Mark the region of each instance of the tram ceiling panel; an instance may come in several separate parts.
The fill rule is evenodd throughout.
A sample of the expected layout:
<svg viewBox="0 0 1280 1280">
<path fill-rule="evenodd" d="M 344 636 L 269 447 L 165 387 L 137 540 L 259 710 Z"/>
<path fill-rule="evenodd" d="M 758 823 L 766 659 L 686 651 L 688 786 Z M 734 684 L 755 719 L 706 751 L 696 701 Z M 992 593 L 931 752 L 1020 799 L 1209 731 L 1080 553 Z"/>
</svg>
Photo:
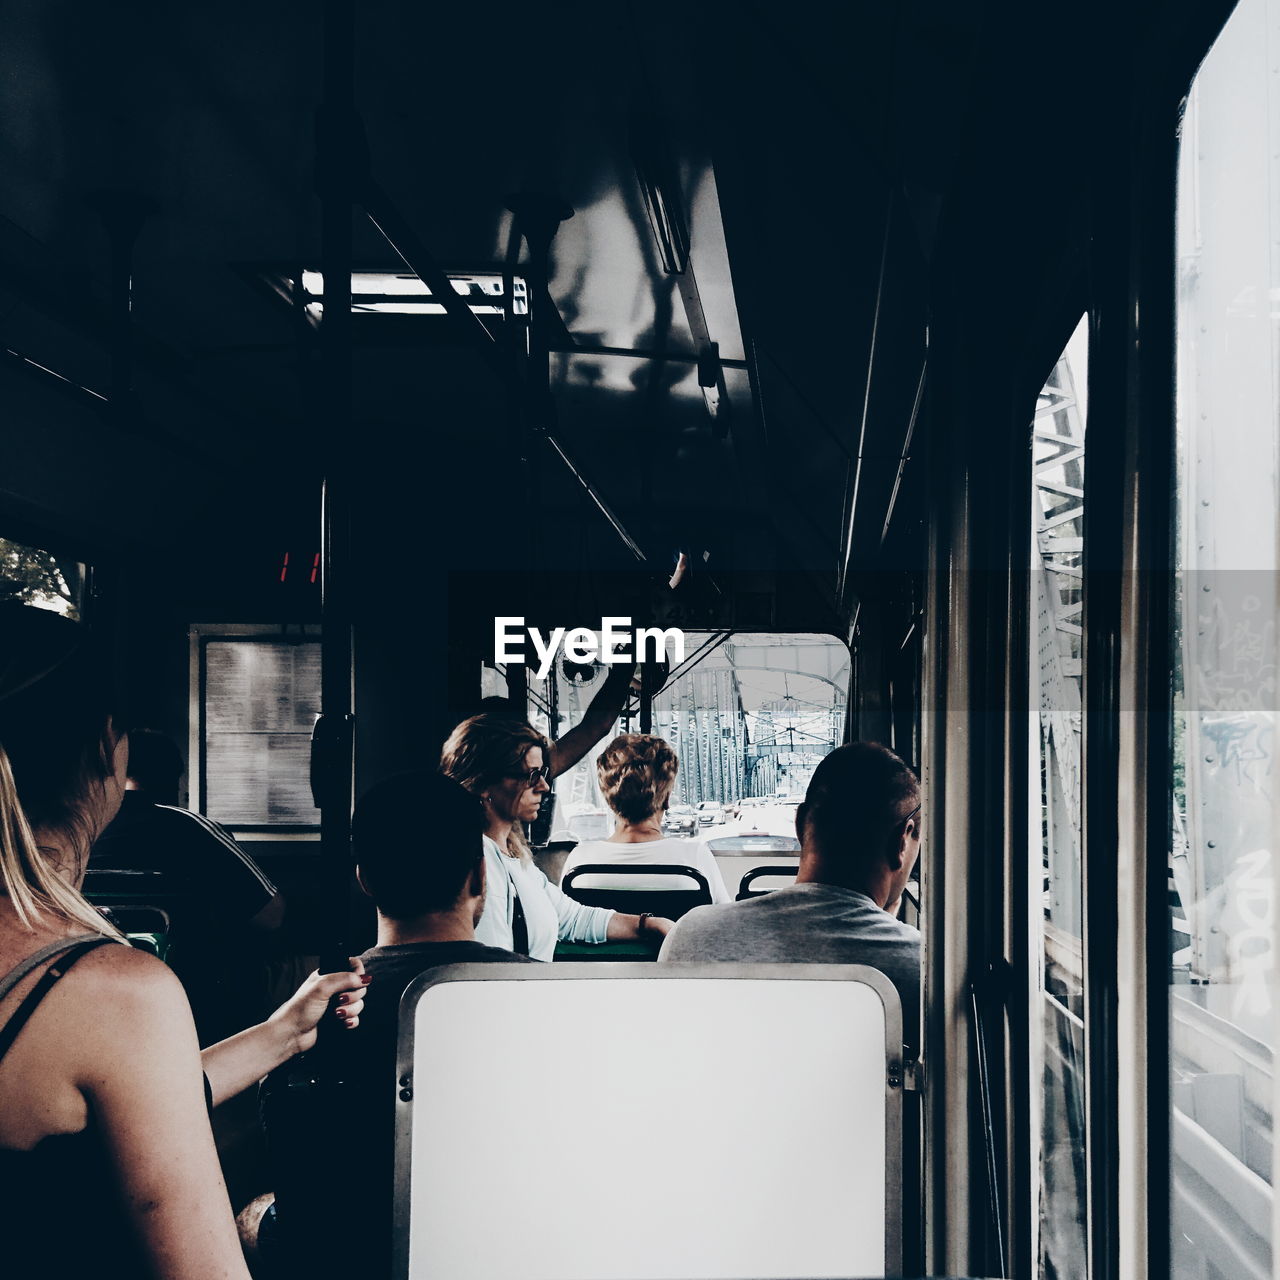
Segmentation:
<svg viewBox="0 0 1280 1280">
<path fill-rule="evenodd" d="M 896 135 L 886 123 L 910 96 L 893 89 L 895 22 L 880 6 L 698 7 L 689 43 L 665 41 L 674 7 L 573 4 L 554 25 L 531 7 L 505 3 L 483 10 L 377 2 L 359 8 L 358 93 L 375 171 L 399 209 L 439 262 L 475 266 L 503 262 L 513 233 L 505 199 L 519 189 L 554 192 L 578 210 L 553 243 L 549 292 L 577 353 L 563 357 L 562 376 L 588 397 L 610 386 L 641 400 L 654 385 L 653 417 L 670 413 L 669 400 L 701 397 L 700 338 L 716 343 L 726 366 L 715 374 L 735 420 L 728 442 L 710 448 L 678 409 L 675 432 L 698 440 L 666 462 L 658 481 L 682 502 L 704 491 L 740 511 L 766 510 L 811 561 L 837 566 L 850 459 L 863 458 L 859 497 L 872 546 L 897 475 L 919 367 L 895 356 L 865 385 L 881 260 L 884 172 Z M 306 437 L 308 420 L 294 358 L 294 316 L 255 297 L 234 269 L 245 261 L 307 262 L 319 246 L 312 172 L 318 25 L 313 7 L 285 3 L 266 13 L 241 3 L 213 14 L 173 8 L 145 23 L 74 0 L 56 1 L 23 19 L 10 40 L 23 94 L 45 99 L 62 144 L 10 129 L 4 209 L 68 279 L 81 272 L 87 294 L 101 293 L 106 249 L 76 194 L 112 181 L 154 196 L 160 209 L 140 238 L 135 274 L 136 325 L 174 345 L 166 389 L 140 364 L 141 389 L 182 432 L 251 450 Z M 790 472 L 784 496 L 769 465 L 726 463 L 763 387 L 767 425 Z M 653 217 L 653 190 L 678 205 L 689 230 L 686 280 L 667 272 Z M 416 419 L 422 396 L 407 376 L 378 387 L 379 412 Z M 634 405 L 606 420 L 600 434 L 623 439 L 636 428 Z M 804 84 L 808 56 L 832 71 L 816 104 Z M 823 263 L 796 260 L 796 246 L 838 245 Z M 659 139 L 637 146 L 637 120 L 658 120 Z M 900 290 L 898 250 L 891 249 L 889 291 Z M 747 389 L 744 365 L 755 355 L 759 385 Z M 914 323 L 882 312 L 883 326 Z M 791 53 L 768 35 L 779 26 Z"/>
<path fill-rule="evenodd" d="M 724 435 L 706 412 L 711 381 L 720 419 L 750 404 L 745 379 L 731 376 L 746 369 L 710 164 L 681 143 L 662 167 L 637 163 L 635 92 L 611 64 L 624 40 L 624 6 L 585 6 L 575 10 L 575 23 L 551 36 L 525 12 L 510 12 L 498 47 L 518 48 L 517 70 L 542 64 L 573 67 L 567 81 L 532 72 L 512 83 L 520 109 L 480 102 L 443 138 L 436 123 L 444 103 L 466 97 L 474 68 L 467 58 L 445 59 L 424 85 L 415 81 L 414 31 L 461 50 L 477 35 L 477 18 L 454 13 L 427 24 L 421 12 L 405 13 L 408 37 L 402 44 L 367 49 L 363 80 L 373 85 L 366 111 L 375 168 L 386 167 L 391 199 L 446 261 L 508 261 L 515 229 L 502 207 L 513 187 L 552 189 L 576 207 L 551 244 L 550 294 L 554 321 L 552 376 L 573 448 L 585 457 L 600 453 L 615 506 L 632 488 L 634 467 L 617 468 L 617 444 L 640 431 L 653 457 L 660 487 L 675 484 L 685 501 L 744 505 L 729 463 L 700 447 L 665 449 L 660 440 L 699 434 L 683 402 L 701 407 L 701 433 Z M 688 232 L 682 279 L 667 275 L 640 179 L 642 174 L 662 191 Z M 433 166 L 405 165 L 424 138 L 432 138 Z M 578 400 L 585 430 L 575 435 L 571 422 Z M 712 342 L 720 358 L 707 364 L 705 357 Z"/>
<path fill-rule="evenodd" d="M 235 262 L 314 258 L 318 238 L 312 178 L 317 21 L 313 10 L 296 4 L 252 15 L 253 41 L 236 41 L 236 11 L 222 11 L 216 32 L 198 15 L 175 9 L 159 23 L 91 22 L 90 6 L 66 0 L 10 42 L 17 60 L 31 56 L 21 88 L 72 91 L 48 105 L 62 142 L 49 148 L 29 138 L 30 172 L 7 184 L 8 206 L 67 273 L 85 274 L 94 289 L 95 227 L 74 193 L 119 184 L 155 195 L 161 212 L 144 233 L 135 279 L 137 317 L 202 361 L 209 380 L 274 415 L 277 410 L 275 368 L 288 363 L 290 334 L 279 313 L 254 303 L 232 269 Z M 512 223 L 503 206 L 512 191 L 541 188 L 563 195 L 579 213 L 553 252 L 552 295 L 584 346 L 700 354 L 670 281 L 658 268 L 629 142 L 634 87 L 611 68 L 626 40 L 624 6 L 581 6 L 551 31 L 539 16 L 512 4 L 479 15 L 404 4 L 361 6 L 359 94 L 374 164 L 393 200 L 442 262 L 499 263 L 507 252 Z M 698 265 L 698 291 L 710 336 L 727 360 L 743 360 L 709 163 L 681 154 L 674 161 Z M 497 93 L 476 94 L 474 78 L 479 64 L 510 71 Z M 424 76 L 418 55 L 424 40 L 445 52 Z M 462 101 L 468 108 L 444 131 L 439 121 Z M 56 19 L 62 34 L 47 38 Z"/>
<path fill-rule="evenodd" d="M 763 423 L 763 453 L 771 469 L 785 465 L 802 500 L 813 510 L 829 548 L 827 570 L 849 609 L 848 574 L 853 567 L 877 563 L 895 493 L 899 492 L 919 401 L 927 339 L 927 265 L 914 214 L 903 192 L 897 116 L 903 98 L 900 20 L 833 6 L 803 5 L 785 15 L 763 5 L 735 29 L 732 51 L 715 83 L 720 108 L 716 168 L 742 324 L 755 358 L 754 377 Z M 925 101 L 934 102 L 936 90 L 921 87 Z M 824 67 L 847 55 L 845 68 Z M 922 189 L 924 169 L 911 178 Z"/>
</svg>

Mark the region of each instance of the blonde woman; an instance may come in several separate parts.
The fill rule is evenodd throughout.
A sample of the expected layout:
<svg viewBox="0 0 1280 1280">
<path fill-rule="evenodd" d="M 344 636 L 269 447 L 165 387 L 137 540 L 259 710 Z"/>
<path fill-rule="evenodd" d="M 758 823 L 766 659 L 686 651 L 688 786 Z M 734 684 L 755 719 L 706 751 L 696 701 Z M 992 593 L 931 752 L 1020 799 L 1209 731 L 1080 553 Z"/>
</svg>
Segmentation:
<svg viewBox="0 0 1280 1280">
<path fill-rule="evenodd" d="M 354 1026 L 362 1005 L 362 977 L 351 972 L 312 979 L 267 1021 L 200 1053 L 189 1007 L 177 979 L 158 959 L 128 947 L 78 891 L 91 843 L 118 808 L 125 778 L 127 741 L 113 732 L 100 668 L 84 647 L 76 624 L 33 609 L 3 604 L 0 609 L 0 1175 L 8 1226 L 2 1251 L 5 1274 L 55 1280 L 96 1274 L 158 1277 L 162 1280 L 248 1280 L 210 1131 L 206 1106 L 240 1091 L 310 1044 L 332 997 L 343 997 L 337 1014 Z"/>
<path fill-rule="evenodd" d="M 478 942 L 520 952 L 539 960 L 552 961 L 557 940 L 598 943 L 647 937 L 660 942 L 674 922 L 650 915 L 631 915 L 577 903 L 551 884 L 533 862 L 523 828 L 537 816 L 543 795 L 548 791 L 549 741 L 530 726 L 494 715 L 478 715 L 460 723 L 443 746 L 441 771 L 480 798 L 485 810 L 487 895 L 483 914 L 474 931 Z"/>
<path fill-rule="evenodd" d="M 713 903 L 731 902 L 718 866 L 705 841 L 667 837 L 663 831 L 663 819 L 678 772 L 678 756 L 665 740 L 651 735 L 623 734 L 617 736 L 597 759 L 597 772 L 602 795 L 617 817 L 614 834 L 607 839 L 581 841 L 566 859 L 562 876 L 581 864 L 611 864 L 630 867 L 660 864 L 686 865 L 701 872 L 707 880 Z M 662 889 L 683 887 L 670 877 L 626 877 L 626 887 Z M 589 887 L 597 887 L 593 876 Z"/>
</svg>

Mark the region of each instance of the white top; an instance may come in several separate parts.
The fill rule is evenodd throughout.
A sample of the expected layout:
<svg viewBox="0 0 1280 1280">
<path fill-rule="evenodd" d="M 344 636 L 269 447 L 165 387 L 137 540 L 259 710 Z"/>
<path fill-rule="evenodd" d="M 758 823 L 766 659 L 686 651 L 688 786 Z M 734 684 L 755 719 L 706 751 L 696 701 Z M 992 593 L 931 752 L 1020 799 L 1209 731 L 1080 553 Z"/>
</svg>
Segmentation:
<svg viewBox="0 0 1280 1280">
<path fill-rule="evenodd" d="M 486 896 L 483 914 L 475 929 L 476 939 L 486 945 L 512 950 L 514 910 L 517 892 L 525 918 L 530 958 L 549 962 L 553 959 L 557 940 L 599 943 L 606 941 L 608 924 L 615 911 L 579 904 L 563 894 L 533 862 L 505 856 L 493 840 L 485 835 Z"/>
<path fill-rule="evenodd" d="M 713 903 L 727 903 L 731 901 L 718 866 L 706 841 L 700 839 L 664 838 L 640 843 L 626 843 L 603 840 L 580 841 L 565 860 L 560 881 L 578 865 L 605 863 L 629 867 L 660 864 L 689 866 L 705 875 L 711 891 Z M 585 889 L 614 888 L 665 890 L 691 887 L 689 881 L 669 876 L 629 876 L 612 881 L 601 874 L 581 878 L 576 884 Z"/>
</svg>

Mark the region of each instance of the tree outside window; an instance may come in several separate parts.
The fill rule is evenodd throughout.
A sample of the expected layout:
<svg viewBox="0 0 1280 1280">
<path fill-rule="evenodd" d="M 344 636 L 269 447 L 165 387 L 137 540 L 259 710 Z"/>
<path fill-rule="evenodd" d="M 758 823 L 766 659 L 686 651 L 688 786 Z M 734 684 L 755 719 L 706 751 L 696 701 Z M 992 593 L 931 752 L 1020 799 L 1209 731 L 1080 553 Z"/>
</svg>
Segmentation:
<svg viewBox="0 0 1280 1280">
<path fill-rule="evenodd" d="M 66 562 L 61 563 L 49 552 L 0 538 L 0 601 L 16 601 L 47 609 L 78 621 L 82 566 Z"/>
</svg>

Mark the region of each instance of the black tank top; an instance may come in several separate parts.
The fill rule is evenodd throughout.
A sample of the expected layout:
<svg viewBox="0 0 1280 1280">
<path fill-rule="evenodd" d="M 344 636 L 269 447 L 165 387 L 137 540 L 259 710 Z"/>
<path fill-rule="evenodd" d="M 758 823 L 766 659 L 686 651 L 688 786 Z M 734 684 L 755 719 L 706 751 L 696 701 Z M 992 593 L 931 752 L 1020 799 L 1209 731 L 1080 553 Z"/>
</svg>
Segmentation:
<svg viewBox="0 0 1280 1280">
<path fill-rule="evenodd" d="M 87 1275 L 104 1274 L 122 1280 L 145 1280 L 152 1272 L 135 1237 L 121 1199 L 117 1176 L 91 1111 L 87 1129 L 71 1134 L 47 1136 L 29 1151 L 0 1148 L 0 1205 L 4 1205 L 5 1239 L 0 1248 L 0 1268 L 7 1277 L 39 1277 L 43 1280 L 84 1280 Z M 39 952 L 0 979 L 0 997 L 52 955 L 44 974 L 0 1029 L 0 1060 L 42 999 L 65 972 L 88 952 L 113 940 L 92 934 L 83 939 L 72 938 Z"/>
</svg>

